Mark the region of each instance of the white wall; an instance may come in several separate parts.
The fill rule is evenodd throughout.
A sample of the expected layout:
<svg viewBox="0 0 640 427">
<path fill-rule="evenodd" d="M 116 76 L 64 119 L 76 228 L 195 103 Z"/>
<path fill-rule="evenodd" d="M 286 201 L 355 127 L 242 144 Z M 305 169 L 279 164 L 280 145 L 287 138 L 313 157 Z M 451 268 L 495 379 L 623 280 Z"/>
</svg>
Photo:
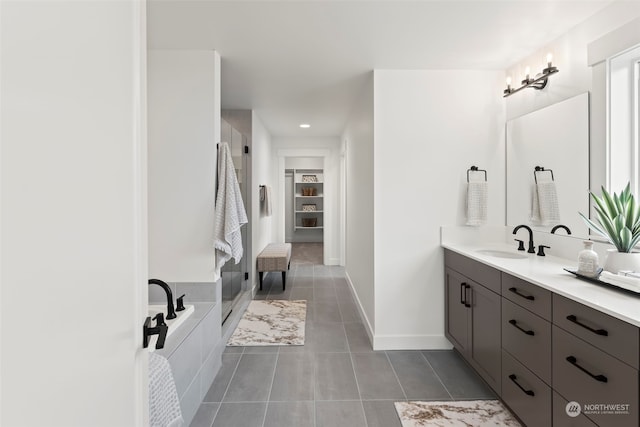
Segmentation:
<svg viewBox="0 0 640 427">
<path fill-rule="evenodd" d="M 365 324 L 370 336 L 374 335 L 375 321 L 374 244 L 374 108 L 373 74 L 366 84 L 348 120 L 342 138 L 345 148 L 346 211 L 345 244 L 345 268 L 348 279 L 354 291 L 361 312 L 365 318 Z"/>
<path fill-rule="evenodd" d="M 487 170 L 489 186 L 489 224 L 504 224 L 504 108 L 500 91 L 503 73 L 499 71 L 481 71 L 429 70 L 415 71 L 375 70 L 374 78 L 375 141 L 374 145 L 375 241 L 375 348 L 442 348 L 449 345 L 444 336 L 444 272 L 439 230 L 442 225 L 461 225 L 465 223 L 466 170 L 473 164 Z"/>
<path fill-rule="evenodd" d="M 249 262 L 251 271 L 250 275 L 253 288 L 257 285 L 256 270 L 256 259 L 258 254 L 264 249 L 266 245 L 274 241 L 274 235 L 273 228 L 274 216 L 266 216 L 260 206 L 259 189 L 259 185 L 266 185 L 271 186 L 272 194 L 276 192 L 276 185 L 273 179 L 272 144 L 270 135 L 258 115 L 252 111 L 252 145 L 250 154 L 251 160 L 252 188 L 249 189 L 252 207 L 251 211 L 252 235 L 252 253 Z M 276 205 L 272 205 L 274 213 Z"/>
<path fill-rule="evenodd" d="M 315 157 L 291 157 L 285 159 L 285 169 L 322 169 L 324 165 L 323 158 Z"/>
<path fill-rule="evenodd" d="M 522 80 L 524 68 L 529 65 L 533 71 L 540 71 L 546 55 L 550 51 L 554 56 L 554 64 L 561 71 L 550 78 L 548 86 L 542 92 L 528 89 L 506 98 L 506 116 L 507 120 L 561 101 L 587 91 L 591 91 L 590 102 L 590 188 L 597 191 L 606 181 L 606 88 L 605 84 L 606 67 L 604 62 L 600 62 L 593 67 L 589 66 L 594 61 L 589 59 L 588 45 L 598 40 L 619 27 L 640 16 L 640 1 L 617 1 L 547 45 L 543 46 L 530 56 L 522 59 L 506 70 L 506 75 L 511 75 L 514 81 Z M 598 46 L 600 50 L 608 46 Z"/>
<path fill-rule="evenodd" d="M 216 143 L 220 141 L 220 58 L 217 52 L 208 50 L 149 50 L 149 273 L 151 277 L 171 282 L 215 282 L 213 237 L 217 151 Z"/>
<path fill-rule="evenodd" d="M 272 147 L 272 163 L 279 166 L 273 170 L 273 183 L 280 183 L 273 193 L 274 209 L 274 236 L 277 241 L 283 241 L 285 233 L 284 208 L 284 174 L 286 159 L 292 157 L 324 157 L 323 171 L 324 175 L 324 230 L 324 264 L 329 265 L 338 265 L 340 261 L 340 229 L 338 225 L 340 202 L 339 194 L 340 172 L 340 137 L 311 137 L 307 138 L 291 137 L 274 137 Z"/>
<path fill-rule="evenodd" d="M 145 65 L 146 47 L 145 2 L 5 2 L 0 2 L 2 51 L 1 78 L 1 266 L 1 407 L 0 424 L 7 426 L 148 426 L 147 389 L 147 351 L 142 349 L 141 333 L 147 297 Z"/>
</svg>

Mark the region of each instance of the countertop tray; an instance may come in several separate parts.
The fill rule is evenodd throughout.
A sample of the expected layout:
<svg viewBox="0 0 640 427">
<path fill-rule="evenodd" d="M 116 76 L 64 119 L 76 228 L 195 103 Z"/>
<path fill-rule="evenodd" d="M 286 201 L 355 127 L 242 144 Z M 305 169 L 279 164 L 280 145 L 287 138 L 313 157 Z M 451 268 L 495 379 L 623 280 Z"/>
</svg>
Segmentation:
<svg viewBox="0 0 640 427">
<path fill-rule="evenodd" d="M 586 276 L 579 273 L 575 270 L 567 269 L 569 268 L 564 268 L 564 270 L 574 275 L 578 278 L 601 286 L 610 288 L 633 296 L 640 297 L 640 293 L 631 290 L 625 289 L 620 287 L 600 280 L 596 278 Z"/>
</svg>

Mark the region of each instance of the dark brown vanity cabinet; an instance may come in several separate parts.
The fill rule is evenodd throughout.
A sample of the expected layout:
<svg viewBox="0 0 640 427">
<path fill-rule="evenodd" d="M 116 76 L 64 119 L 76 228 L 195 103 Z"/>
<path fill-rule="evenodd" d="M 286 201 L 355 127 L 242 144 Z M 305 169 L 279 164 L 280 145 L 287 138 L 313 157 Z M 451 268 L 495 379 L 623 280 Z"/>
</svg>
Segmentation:
<svg viewBox="0 0 640 427">
<path fill-rule="evenodd" d="M 553 294 L 553 339 L 552 344 L 553 388 L 561 397 L 570 402 L 578 402 L 582 407 L 582 413 L 595 424 L 604 427 L 639 427 L 639 391 L 640 335 L 639 328 L 603 313 L 558 295 Z M 563 425 L 565 416 L 559 411 L 554 411 L 558 425 Z"/>
<path fill-rule="evenodd" d="M 510 275 L 502 273 L 502 325 L 501 329 L 503 354 L 502 375 L 502 399 L 525 424 L 531 427 L 552 425 L 551 350 L 551 292 Z"/>
<path fill-rule="evenodd" d="M 452 251 L 445 250 L 446 300 L 445 335 L 458 350 L 527 427 L 640 427 L 640 328 L 512 275 L 502 272 Z M 581 412 L 574 411 L 579 404 Z"/>
<path fill-rule="evenodd" d="M 499 332 L 501 315 L 499 290 L 500 290 L 500 272 L 477 262 L 452 252 L 445 251 L 446 299 L 445 335 L 465 358 L 494 390 L 499 394 L 501 389 L 500 375 L 501 370 L 500 336 Z M 469 279 L 474 276 L 474 280 Z"/>
</svg>

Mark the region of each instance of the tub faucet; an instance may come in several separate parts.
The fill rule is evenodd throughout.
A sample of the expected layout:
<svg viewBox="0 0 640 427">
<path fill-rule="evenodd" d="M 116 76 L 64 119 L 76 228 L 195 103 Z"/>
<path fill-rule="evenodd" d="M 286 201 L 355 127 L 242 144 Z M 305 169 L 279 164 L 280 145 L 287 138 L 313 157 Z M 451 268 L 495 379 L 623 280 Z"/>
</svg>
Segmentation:
<svg viewBox="0 0 640 427">
<path fill-rule="evenodd" d="M 570 230 L 567 226 L 561 224 L 553 227 L 551 231 L 551 234 L 555 234 L 556 231 L 561 228 L 565 230 L 568 235 L 571 235 L 571 231 Z"/>
<path fill-rule="evenodd" d="M 168 284 L 158 279 L 149 279 L 148 284 L 150 285 L 154 284 L 158 285 L 163 288 L 166 294 L 167 298 L 167 312 L 166 319 L 172 319 L 176 318 L 176 315 L 173 302 L 173 297 L 172 292 Z"/>
<path fill-rule="evenodd" d="M 514 236 L 517 233 L 519 229 L 524 228 L 529 232 L 529 237 L 528 248 L 527 252 L 530 253 L 535 253 L 535 246 L 533 240 L 533 232 L 531 228 L 526 225 L 519 225 L 514 228 L 513 232 Z"/>
</svg>

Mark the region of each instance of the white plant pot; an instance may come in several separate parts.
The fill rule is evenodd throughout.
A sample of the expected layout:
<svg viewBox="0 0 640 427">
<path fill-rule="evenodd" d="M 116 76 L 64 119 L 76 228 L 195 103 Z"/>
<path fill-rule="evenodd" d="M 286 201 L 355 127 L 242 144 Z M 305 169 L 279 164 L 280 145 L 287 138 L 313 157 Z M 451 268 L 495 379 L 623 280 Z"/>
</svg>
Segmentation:
<svg viewBox="0 0 640 427">
<path fill-rule="evenodd" d="M 631 271 L 640 272 L 640 252 L 629 252 L 631 253 L 618 252 L 617 249 L 607 249 L 607 256 L 603 268 L 606 271 L 616 274 L 620 271 Z"/>
</svg>

